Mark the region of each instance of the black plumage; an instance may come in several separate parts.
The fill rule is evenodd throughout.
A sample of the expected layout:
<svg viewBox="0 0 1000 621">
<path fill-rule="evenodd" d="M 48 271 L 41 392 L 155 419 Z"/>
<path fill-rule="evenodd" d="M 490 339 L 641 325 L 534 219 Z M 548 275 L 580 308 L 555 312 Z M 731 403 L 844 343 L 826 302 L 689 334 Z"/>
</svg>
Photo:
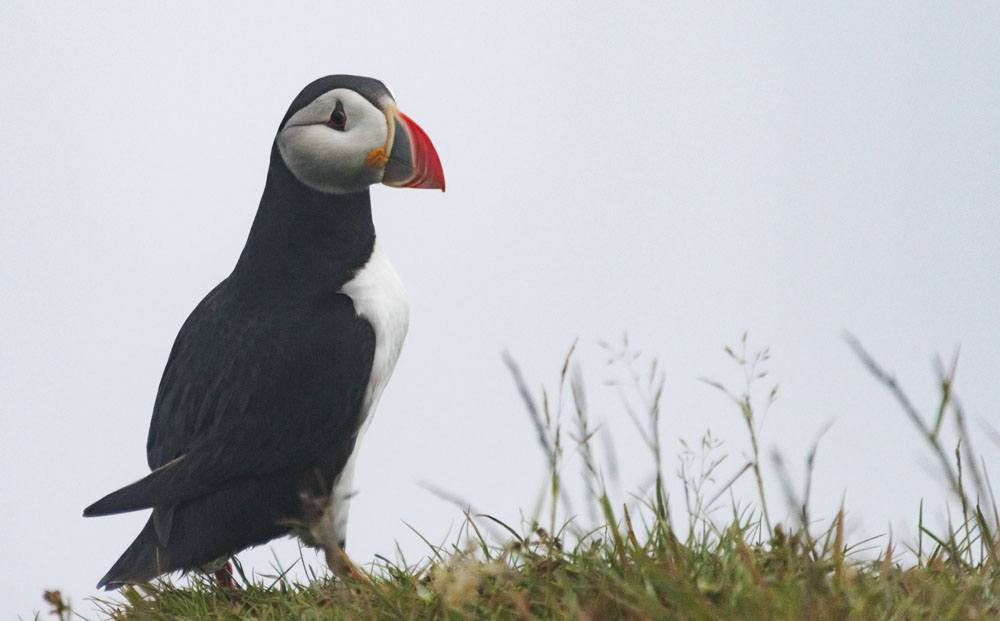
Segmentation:
<svg viewBox="0 0 1000 621">
<path fill-rule="evenodd" d="M 338 291 L 371 256 L 375 240 L 368 189 L 352 194 L 326 194 L 308 188 L 296 179 L 273 145 L 265 188 L 245 247 L 232 273 L 201 301 L 183 325 L 174 343 L 158 390 L 147 442 L 150 475 L 97 501 L 83 512 L 89 517 L 149 508 L 155 509 L 143 530 L 98 585 L 106 588 L 148 580 L 167 571 L 194 569 L 289 532 L 297 524 L 311 520 L 309 498 L 328 494 L 351 453 L 361 421 L 361 409 L 374 355 L 375 337 L 371 324 L 356 313 L 350 297 Z M 282 122 L 323 93 L 334 88 L 351 88 L 376 105 L 388 93 L 379 81 L 351 76 L 329 76 L 307 86 L 292 103 Z"/>
</svg>

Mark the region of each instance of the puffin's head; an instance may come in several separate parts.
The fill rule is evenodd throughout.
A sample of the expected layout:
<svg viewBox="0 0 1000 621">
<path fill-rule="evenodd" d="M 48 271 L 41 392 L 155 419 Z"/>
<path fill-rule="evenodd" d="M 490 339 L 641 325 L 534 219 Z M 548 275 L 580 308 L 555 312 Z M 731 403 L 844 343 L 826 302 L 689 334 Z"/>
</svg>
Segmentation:
<svg viewBox="0 0 1000 621">
<path fill-rule="evenodd" d="M 317 80 L 306 86 L 292 103 L 281 124 L 276 139 L 277 150 L 283 162 L 299 182 L 316 191 L 333 194 L 355 193 L 379 182 L 395 187 L 446 189 L 440 160 L 428 136 L 415 122 L 398 110 L 389 90 L 379 80 L 351 75 L 332 75 Z"/>
</svg>

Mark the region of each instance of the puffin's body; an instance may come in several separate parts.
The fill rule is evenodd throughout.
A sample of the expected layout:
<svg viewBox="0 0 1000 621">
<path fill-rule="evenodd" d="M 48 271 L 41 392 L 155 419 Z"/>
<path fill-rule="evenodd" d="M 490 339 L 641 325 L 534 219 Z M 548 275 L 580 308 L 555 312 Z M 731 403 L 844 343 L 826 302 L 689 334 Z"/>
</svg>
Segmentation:
<svg viewBox="0 0 1000 621">
<path fill-rule="evenodd" d="M 352 76 L 327 76 L 308 85 L 293 102 L 281 124 L 272 150 L 266 185 L 247 243 L 231 275 L 214 288 L 191 313 L 175 340 L 157 394 L 147 442 L 150 475 L 103 498 L 84 510 L 90 516 L 154 508 L 142 532 L 98 584 L 108 588 L 149 580 L 166 572 L 208 567 L 241 550 L 290 533 L 323 550 L 334 569 L 343 569 L 346 522 L 357 443 L 396 364 L 407 330 L 408 312 L 399 278 L 376 243 L 368 186 L 379 181 L 397 187 L 445 187 L 435 149 L 417 124 L 398 111 L 387 89 L 377 80 Z"/>
</svg>

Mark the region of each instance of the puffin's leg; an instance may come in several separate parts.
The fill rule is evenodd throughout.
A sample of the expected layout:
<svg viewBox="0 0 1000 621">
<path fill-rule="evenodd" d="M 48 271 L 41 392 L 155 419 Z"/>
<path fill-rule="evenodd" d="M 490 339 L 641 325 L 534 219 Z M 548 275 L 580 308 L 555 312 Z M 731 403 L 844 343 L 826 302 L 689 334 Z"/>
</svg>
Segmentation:
<svg viewBox="0 0 1000 621">
<path fill-rule="evenodd" d="M 341 546 L 333 546 L 331 547 L 324 547 L 325 558 L 328 565 L 334 574 L 342 577 L 349 576 L 354 579 L 363 582 L 371 582 L 369 576 L 353 563 Z"/>
<path fill-rule="evenodd" d="M 219 586 L 226 590 L 237 590 L 237 586 L 233 574 L 233 567 L 231 562 L 228 560 L 221 567 L 213 572 L 214 577 Z"/>
</svg>

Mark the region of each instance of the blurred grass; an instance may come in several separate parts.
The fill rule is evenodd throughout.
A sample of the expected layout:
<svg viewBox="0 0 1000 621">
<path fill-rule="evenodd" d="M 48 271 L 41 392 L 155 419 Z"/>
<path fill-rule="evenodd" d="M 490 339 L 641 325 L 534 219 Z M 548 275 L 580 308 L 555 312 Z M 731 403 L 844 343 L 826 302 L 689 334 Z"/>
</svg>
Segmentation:
<svg viewBox="0 0 1000 621">
<path fill-rule="evenodd" d="M 607 428 L 594 424 L 573 347 L 561 365 L 557 390 L 534 395 L 512 357 L 504 355 L 547 461 L 546 485 L 532 513 L 514 526 L 488 515 L 465 512 L 465 523 L 452 544 L 441 546 L 428 543 L 428 558 L 412 565 L 378 557 L 371 566 L 371 582 L 311 573 L 308 581 L 240 577 L 241 589 L 229 592 L 200 577 L 191 577 L 183 587 L 168 581 L 121 590 L 124 604 L 95 600 L 92 614 L 80 617 L 128 620 L 209 619 L 991 619 L 1000 618 L 1000 563 L 996 556 L 1000 519 L 984 463 L 973 451 L 965 416 L 953 389 L 957 359 L 947 367 L 937 364 L 940 396 L 929 417 L 921 413 L 890 375 L 850 336 L 848 343 L 871 373 L 898 400 L 906 419 L 920 431 L 952 492 L 939 502 L 960 507 L 962 517 L 936 533 L 925 523 L 923 503 L 918 510 L 918 530 L 909 544 L 845 541 L 844 507 L 822 526 L 810 515 L 809 500 L 818 439 L 807 455 L 805 489 L 798 495 L 778 454 L 771 456 L 792 516 L 787 523 L 773 523 L 767 508 L 758 435 L 760 418 L 777 397 L 777 385 L 766 386 L 768 350 L 750 351 L 745 334 L 738 345 L 724 350 L 742 371 L 743 383 L 737 390 L 706 379 L 732 401 L 746 424 L 751 451 L 748 460 L 722 480 L 718 441 L 707 433 L 695 447 L 682 442 L 677 473 L 683 484 L 683 499 L 670 499 L 664 484 L 664 454 L 659 431 L 664 378 L 656 363 L 631 349 L 627 340 L 603 346 L 618 379 L 608 382 L 649 450 L 654 472 L 623 499 L 610 492 L 607 478 L 617 479 L 617 465 Z M 585 497 L 583 510 L 578 512 L 563 480 L 566 449 L 577 451 Z M 720 504 L 736 481 L 752 472 L 758 497 L 755 505 Z M 65 620 L 76 616 L 58 592 L 45 594 L 53 615 Z M 957 447 L 945 447 L 940 433 L 950 423 L 959 439 Z M 606 464 L 598 464 L 595 438 L 604 436 Z M 443 497 L 467 508 L 467 503 L 437 491 Z"/>
</svg>

